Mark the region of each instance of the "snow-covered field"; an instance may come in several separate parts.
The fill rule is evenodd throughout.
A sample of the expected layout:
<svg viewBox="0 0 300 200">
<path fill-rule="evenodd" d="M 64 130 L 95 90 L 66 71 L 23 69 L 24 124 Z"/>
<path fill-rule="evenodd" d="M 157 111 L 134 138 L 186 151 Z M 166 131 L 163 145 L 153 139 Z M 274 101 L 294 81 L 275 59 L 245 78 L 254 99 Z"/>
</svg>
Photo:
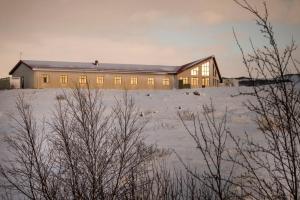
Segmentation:
<svg viewBox="0 0 300 200">
<path fill-rule="evenodd" d="M 231 88 L 210 88 L 198 89 L 200 96 L 193 95 L 193 90 L 150 91 L 129 91 L 129 95 L 133 96 L 138 107 L 145 117 L 149 117 L 150 121 L 147 125 L 144 132 L 146 139 L 146 143 L 155 144 L 159 147 L 164 149 L 175 150 L 185 162 L 200 169 L 202 168 L 202 160 L 191 137 L 186 132 L 177 114 L 178 111 L 183 112 L 201 112 L 203 104 L 209 104 L 211 98 L 214 104 L 217 118 L 222 117 L 226 108 L 228 112 L 227 118 L 229 127 L 233 134 L 242 135 L 245 131 L 254 136 L 258 131 L 253 119 L 253 114 L 248 111 L 242 104 L 247 100 L 249 100 L 249 96 L 234 96 L 241 91 L 246 91 L 250 88 L 242 87 L 233 87 Z M 4 90 L 0 91 L 0 137 L 11 134 L 13 130 L 12 120 L 8 116 L 15 113 L 15 102 L 16 98 L 19 93 L 24 93 L 26 98 L 33 106 L 35 117 L 39 119 L 50 118 L 53 111 L 56 100 L 56 96 L 63 91 L 59 89 L 53 89 L 35 90 L 27 89 L 25 90 Z M 115 102 L 115 98 L 122 98 L 123 91 L 115 90 L 107 90 L 103 92 L 104 104 L 108 107 L 112 106 Z M 180 162 L 174 153 L 168 158 L 173 166 L 181 166 Z M 2 142 L 0 148 L 0 159 L 4 157 L 6 149 Z"/>
</svg>

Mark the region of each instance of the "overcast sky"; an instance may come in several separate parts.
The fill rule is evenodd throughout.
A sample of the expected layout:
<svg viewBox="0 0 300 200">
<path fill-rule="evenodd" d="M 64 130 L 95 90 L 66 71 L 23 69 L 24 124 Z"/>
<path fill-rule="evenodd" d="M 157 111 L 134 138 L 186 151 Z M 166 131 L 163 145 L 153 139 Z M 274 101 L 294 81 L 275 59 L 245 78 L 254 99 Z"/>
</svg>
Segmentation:
<svg viewBox="0 0 300 200">
<path fill-rule="evenodd" d="M 0 0 L 0 77 L 6 77 L 9 71 L 18 61 L 22 51 L 22 59 L 74 61 L 93 62 L 96 58 L 101 62 L 145 64 L 181 65 L 210 55 L 215 55 L 222 75 L 228 77 L 246 75 L 241 63 L 240 54 L 233 38 L 232 27 L 237 31 L 243 46 L 247 49 L 249 37 L 252 37 L 258 47 L 263 45 L 262 38 L 258 37 L 258 32 L 253 17 L 239 7 L 231 0 L 99 0 Z M 267 0 L 271 19 L 280 45 L 284 46 L 290 42 L 292 35 L 298 44 L 300 43 L 300 0 Z M 248 0 L 258 8 L 262 7 L 262 0 Z M 300 61 L 300 54 L 297 50 L 296 57 Z"/>
</svg>

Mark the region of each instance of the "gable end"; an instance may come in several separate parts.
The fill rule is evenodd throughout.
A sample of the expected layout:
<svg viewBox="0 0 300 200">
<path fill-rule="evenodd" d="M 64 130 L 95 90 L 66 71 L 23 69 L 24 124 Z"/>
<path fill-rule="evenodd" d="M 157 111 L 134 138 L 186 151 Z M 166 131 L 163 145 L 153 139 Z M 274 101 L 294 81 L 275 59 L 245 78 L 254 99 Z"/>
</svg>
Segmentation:
<svg viewBox="0 0 300 200">
<path fill-rule="evenodd" d="M 23 64 L 27 67 L 32 70 L 32 67 L 27 64 L 21 60 L 12 68 L 12 69 L 9 73 L 9 75 L 12 75 L 18 68 L 21 64 Z"/>
</svg>

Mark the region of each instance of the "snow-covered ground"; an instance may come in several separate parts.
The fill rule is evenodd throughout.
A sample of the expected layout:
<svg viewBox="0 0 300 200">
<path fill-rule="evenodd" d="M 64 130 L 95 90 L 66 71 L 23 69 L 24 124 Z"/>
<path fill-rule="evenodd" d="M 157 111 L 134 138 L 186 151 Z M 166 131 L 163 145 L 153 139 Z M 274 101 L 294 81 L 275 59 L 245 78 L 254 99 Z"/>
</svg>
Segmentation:
<svg viewBox="0 0 300 200">
<path fill-rule="evenodd" d="M 146 143 L 155 144 L 159 147 L 164 149 L 175 150 L 181 157 L 184 161 L 191 165 L 201 169 L 203 163 L 195 144 L 191 137 L 187 133 L 177 115 L 178 111 L 183 112 L 197 112 L 201 113 L 202 105 L 210 103 L 210 98 L 213 101 L 218 119 L 222 117 L 226 108 L 228 112 L 228 126 L 234 134 L 242 135 L 245 131 L 254 136 L 258 130 L 253 121 L 253 115 L 242 104 L 247 100 L 249 100 L 249 96 L 234 96 L 241 91 L 246 92 L 251 88 L 241 87 L 233 87 L 231 88 L 210 88 L 198 89 L 200 96 L 193 95 L 193 90 L 149 91 L 129 91 L 129 95 L 133 96 L 137 105 L 145 117 L 149 117 L 150 121 L 147 125 L 144 132 L 146 139 Z M 19 93 L 24 93 L 26 98 L 33 106 L 35 117 L 39 119 L 50 118 L 53 111 L 56 100 L 56 96 L 63 91 L 59 89 L 53 89 L 35 90 L 27 89 L 25 90 L 4 90 L 0 91 L 0 137 L 11 134 L 13 130 L 12 120 L 8 116 L 15 113 L 15 104 L 16 98 Z M 104 104 L 108 107 L 112 106 L 115 102 L 115 98 L 122 98 L 123 91 L 115 90 L 103 90 Z M 181 166 L 180 162 L 174 153 L 168 158 L 173 166 Z M 6 147 L 1 143 L 0 150 L 0 159 L 5 155 Z"/>
</svg>

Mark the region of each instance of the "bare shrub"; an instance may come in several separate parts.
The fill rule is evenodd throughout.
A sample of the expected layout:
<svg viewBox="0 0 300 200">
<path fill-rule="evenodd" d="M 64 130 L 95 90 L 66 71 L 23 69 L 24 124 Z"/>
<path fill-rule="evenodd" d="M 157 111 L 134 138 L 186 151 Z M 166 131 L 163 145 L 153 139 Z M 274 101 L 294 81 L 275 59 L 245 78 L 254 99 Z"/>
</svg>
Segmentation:
<svg viewBox="0 0 300 200">
<path fill-rule="evenodd" d="M 5 188 L 17 191 L 29 199 L 135 199 L 135 195 L 144 187 L 142 178 L 148 173 L 148 164 L 153 158 L 153 154 L 157 151 L 154 147 L 143 142 L 142 132 L 146 122 L 142 120 L 132 98 L 128 97 L 127 92 L 121 100 L 116 99 L 116 103 L 112 108 L 112 112 L 106 112 L 100 92 L 76 88 L 69 94 L 65 93 L 57 99 L 56 108 L 49 126 L 50 132 L 43 133 L 43 129 L 38 128 L 31 106 L 27 104 L 23 96 L 18 97 L 17 102 L 18 118 L 14 118 L 17 125 L 15 135 L 7 137 L 6 141 L 10 148 L 13 157 L 1 165 L 0 172 L 6 181 Z"/>
<path fill-rule="evenodd" d="M 146 199 L 154 199 L 152 200 L 161 199 L 170 199 L 174 200 L 193 199 L 209 200 L 213 200 L 213 193 L 208 187 L 197 180 L 197 178 L 188 173 L 176 170 L 169 170 L 168 166 L 163 161 L 158 163 L 154 163 L 154 166 L 152 167 L 153 171 L 151 171 L 151 183 L 150 187 L 145 191 L 150 193 L 144 196 L 151 197 Z"/>
<path fill-rule="evenodd" d="M 255 7 L 251 5 L 245 0 L 234 0 L 238 5 L 246 10 L 256 18 L 256 22 L 262 35 L 268 44 L 260 48 L 255 48 L 251 40 L 252 53 L 246 55 L 234 33 L 238 45 L 243 57 L 243 63 L 247 71 L 251 81 L 255 82 L 258 78 L 271 83 L 266 85 L 253 84 L 253 92 L 246 94 L 254 97 L 255 101 L 248 101 L 246 105 L 248 109 L 256 114 L 256 122 L 260 129 L 259 136 L 259 141 L 253 136 L 245 132 L 245 139 L 230 135 L 236 146 L 236 154 L 230 155 L 235 159 L 234 163 L 242 168 L 244 172 L 240 176 L 243 181 L 242 191 L 253 199 L 300 199 L 300 139 L 300 93 L 295 86 L 295 82 L 287 81 L 286 75 L 293 71 L 299 72 L 299 68 L 293 57 L 296 46 L 293 39 L 291 44 L 282 49 L 278 45 L 274 35 L 273 28 L 269 20 L 269 13 L 265 2 L 264 5 L 264 13 L 260 13 Z"/>
<path fill-rule="evenodd" d="M 193 139 L 199 152 L 199 159 L 203 160 L 206 168 L 201 172 L 195 170 L 191 170 L 187 163 L 186 163 L 178 156 L 188 173 L 196 179 L 198 183 L 200 183 L 210 190 L 211 194 L 211 199 L 218 199 L 223 200 L 236 199 L 240 198 L 235 191 L 236 187 L 234 183 L 234 176 L 235 164 L 232 162 L 228 162 L 227 156 L 227 140 L 229 136 L 229 130 L 227 126 L 227 116 L 226 118 L 227 110 L 221 119 L 217 119 L 215 116 L 215 109 L 211 101 L 211 105 L 204 105 L 202 110 L 204 118 L 203 123 L 198 114 L 192 115 L 192 128 L 189 127 L 180 112 L 178 114 L 187 132 Z"/>
<path fill-rule="evenodd" d="M 16 125 L 16 133 L 6 138 L 6 143 L 10 148 L 12 156 L 0 166 L 1 179 L 4 183 L 0 186 L 6 190 L 2 197 L 8 199 L 109 199 L 143 199 L 148 200 L 171 199 L 211 199 L 211 190 L 196 180 L 192 175 L 167 168 L 161 161 L 170 155 L 172 151 L 165 149 L 159 149 L 153 145 L 146 145 L 142 133 L 146 123 L 146 118 L 139 116 L 140 111 L 135 105 L 134 100 L 125 93 L 122 99 L 116 99 L 115 105 L 109 110 L 103 105 L 101 93 L 97 90 L 83 89 L 78 88 L 65 93 L 57 101 L 51 120 L 40 125 L 34 117 L 31 105 L 27 103 L 24 97 L 20 95 L 17 100 L 18 117 L 14 118 Z"/>
<path fill-rule="evenodd" d="M 60 94 L 56 95 L 56 100 L 65 100 L 65 96 L 63 94 Z"/>
<path fill-rule="evenodd" d="M 183 111 L 179 111 L 178 113 L 180 117 L 180 119 L 182 119 L 184 121 L 193 121 L 194 119 L 194 112 L 187 110 L 181 110 Z"/>
</svg>

